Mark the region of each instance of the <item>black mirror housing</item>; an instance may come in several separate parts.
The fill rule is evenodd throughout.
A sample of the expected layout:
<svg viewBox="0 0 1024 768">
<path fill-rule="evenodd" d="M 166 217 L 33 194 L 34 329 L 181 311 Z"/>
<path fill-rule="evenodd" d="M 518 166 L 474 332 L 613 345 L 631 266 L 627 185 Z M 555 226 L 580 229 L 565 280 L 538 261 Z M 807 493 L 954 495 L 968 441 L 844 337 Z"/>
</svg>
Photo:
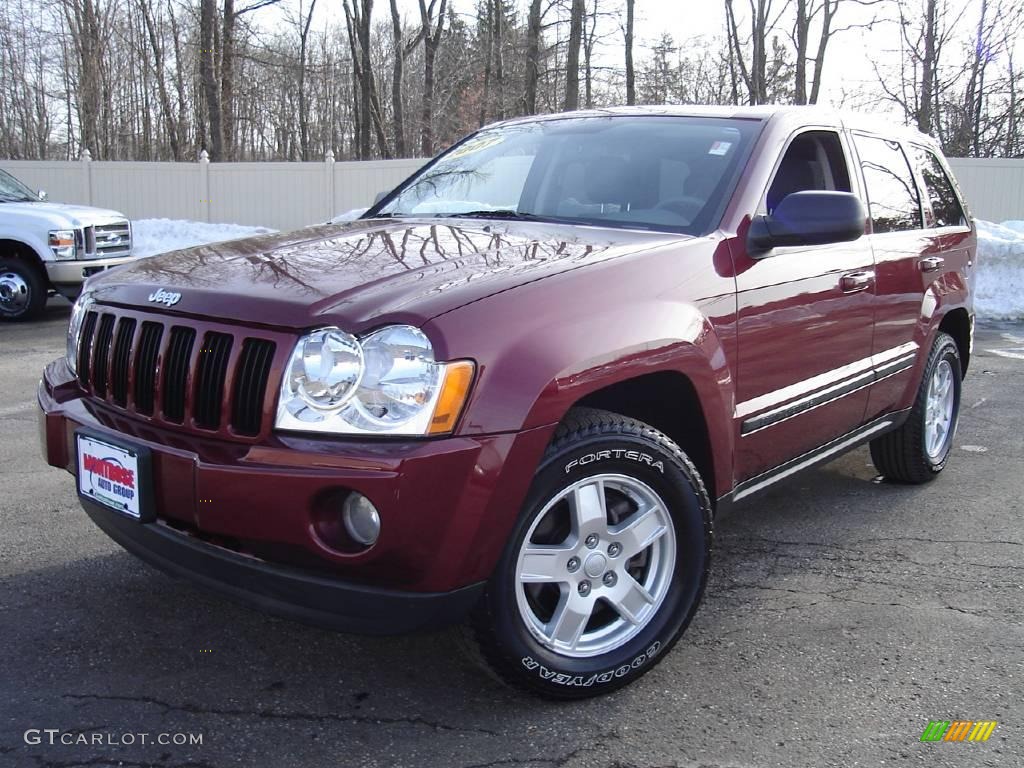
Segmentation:
<svg viewBox="0 0 1024 768">
<path fill-rule="evenodd" d="M 752 218 L 748 234 L 748 250 L 752 253 L 762 253 L 775 247 L 817 245 L 852 241 L 864 234 L 867 216 L 863 204 L 857 196 L 847 192 L 825 191 L 798 191 L 785 196 L 771 215 L 759 215 Z"/>
</svg>

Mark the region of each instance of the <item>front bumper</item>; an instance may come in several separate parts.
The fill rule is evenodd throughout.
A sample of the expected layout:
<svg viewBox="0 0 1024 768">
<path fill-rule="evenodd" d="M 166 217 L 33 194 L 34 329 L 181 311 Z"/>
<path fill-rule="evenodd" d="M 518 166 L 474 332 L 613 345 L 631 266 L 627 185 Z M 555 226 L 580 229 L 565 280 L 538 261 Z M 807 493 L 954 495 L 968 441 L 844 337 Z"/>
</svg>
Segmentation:
<svg viewBox="0 0 1024 768">
<path fill-rule="evenodd" d="M 75 431 L 84 427 L 98 436 L 148 449 L 151 457 L 151 494 L 156 521 L 144 524 L 83 499 L 83 507 L 98 526 L 128 550 L 160 568 L 273 612 L 358 632 L 377 633 L 401 632 L 455 621 L 471 607 L 500 556 L 554 425 L 518 433 L 397 442 L 277 435 L 264 442 L 231 442 L 184 429 L 172 430 L 125 415 L 106 403 L 85 396 L 61 359 L 47 367 L 38 392 L 43 450 L 48 464 L 76 472 Z M 380 539 L 369 549 L 344 549 L 324 540 L 316 521 L 340 507 L 339 494 L 354 491 L 367 495 L 378 509 L 382 523 Z"/>
<path fill-rule="evenodd" d="M 395 634 L 441 627 L 461 620 L 481 596 L 484 584 L 479 583 L 445 593 L 419 593 L 382 589 L 338 580 L 291 568 L 276 566 L 202 542 L 159 523 L 140 523 L 99 505 L 83 500 L 82 505 L 92 521 L 112 539 L 132 554 L 173 576 L 182 577 L 234 600 L 286 618 L 361 634 Z"/>
<path fill-rule="evenodd" d="M 111 258 L 78 260 L 54 261 L 44 262 L 50 283 L 63 293 L 69 291 L 74 291 L 76 286 L 79 290 L 86 278 L 101 271 L 138 260 L 139 256 L 130 255 Z"/>
</svg>

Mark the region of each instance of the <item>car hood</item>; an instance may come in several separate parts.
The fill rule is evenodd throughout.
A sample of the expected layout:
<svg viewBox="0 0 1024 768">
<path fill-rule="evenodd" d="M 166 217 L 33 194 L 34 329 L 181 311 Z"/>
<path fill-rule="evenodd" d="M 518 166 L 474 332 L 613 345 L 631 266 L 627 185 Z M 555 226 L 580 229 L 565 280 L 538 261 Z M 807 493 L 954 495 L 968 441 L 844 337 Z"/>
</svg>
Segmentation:
<svg viewBox="0 0 1024 768">
<path fill-rule="evenodd" d="M 68 229 L 99 225 L 128 219 L 123 214 L 116 211 L 84 206 L 56 203 L 28 201 L 30 202 L 18 202 L 0 203 L 0 219 L 11 219 L 19 221 L 31 220 L 44 224 L 51 229 Z"/>
<path fill-rule="evenodd" d="M 384 322 L 423 322 L 452 309 L 530 281 L 680 239 L 680 235 L 588 227 L 512 222 L 413 220 L 363 220 L 343 225 L 327 225 L 174 251 L 97 275 L 86 286 L 98 302 L 150 308 L 171 313 L 296 329 L 332 324 L 357 332 Z"/>
</svg>

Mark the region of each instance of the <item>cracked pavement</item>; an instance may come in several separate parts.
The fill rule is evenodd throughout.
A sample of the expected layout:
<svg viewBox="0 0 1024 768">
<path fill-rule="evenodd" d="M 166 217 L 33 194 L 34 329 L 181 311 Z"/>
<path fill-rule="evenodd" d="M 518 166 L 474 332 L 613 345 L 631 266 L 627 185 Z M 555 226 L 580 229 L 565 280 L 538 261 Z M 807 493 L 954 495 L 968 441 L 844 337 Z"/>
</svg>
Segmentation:
<svg viewBox="0 0 1024 768">
<path fill-rule="evenodd" d="M 1021 521 L 1024 443 L 1024 327 L 980 328 L 954 454 L 941 479 L 921 489 L 877 483 L 865 447 L 719 516 L 712 574 L 703 607 L 677 648 L 638 684 L 607 698 L 575 704 L 549 704 L 504 689 L 462 658 L 450 633 L 381 639 L 345 636 L 260 615 L 172 580 L 124 553 L 89 522 L 77 505 L 71 476 L 45 466 L 38 452 L 34 389 L 43 365 L 63 352 L 67 305 L 53 300 L 44 322 L 0 328 L 0 649 L 0 766 L 170 768 L 365 766 L 515 766 L 521 768 L 716 768 L 856 766 L 1024 766 L 1024 630 L 1024 525 Z M 197 746 L 26 745 L 22 734 L 29 728 L 56 728 L 74 735 L 183 732 L 203 735 Z M 988 743 L 920 743 L 928 719 L 992 719 L 1000 721 Z"/>
</svg>

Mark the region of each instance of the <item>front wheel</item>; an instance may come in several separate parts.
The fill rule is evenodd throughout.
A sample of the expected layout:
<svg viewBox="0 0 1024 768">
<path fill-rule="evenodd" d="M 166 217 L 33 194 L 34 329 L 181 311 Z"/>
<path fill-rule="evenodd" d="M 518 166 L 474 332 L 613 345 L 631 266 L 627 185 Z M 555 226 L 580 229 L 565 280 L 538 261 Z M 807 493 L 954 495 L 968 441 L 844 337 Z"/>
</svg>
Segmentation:
<svg viewBox="0 0 1024 768">
<path fill-rule="evenodd" d="M 903 483 L 920 484 L 931 480 L 944 468 L 949 456 L 958 421 L 961 397 L 962 371 L 958 348 L 952 337 L 940 331 L 934 340 L 914 404 L 907 419 L 900 428 L 873 440 L 870 445 L 872 461 L 881 474 L 888 479 Z"/>
<path fill-rule="evenodd" d="M 20 258 L 0 258 L 0 321 L 23 321 L 37 318 L 43 313 L 47 299 L 46 279 L 35 264 Z"/>
<path fill-rule="evenodd" d="M 645 424 L 612 413 L 578 408 L 560 425 L 534 480 L 522 514 L 483 599 L 472 617 L 472 638 L 487 665 L 506 682 L 550 698 L 583 698 L 613 691 L 649 671 L 682 634 L 699 604 L 709 566 L 712 534 L 710 501 L 695 467 L 671 440 Z"/>
</svg>

